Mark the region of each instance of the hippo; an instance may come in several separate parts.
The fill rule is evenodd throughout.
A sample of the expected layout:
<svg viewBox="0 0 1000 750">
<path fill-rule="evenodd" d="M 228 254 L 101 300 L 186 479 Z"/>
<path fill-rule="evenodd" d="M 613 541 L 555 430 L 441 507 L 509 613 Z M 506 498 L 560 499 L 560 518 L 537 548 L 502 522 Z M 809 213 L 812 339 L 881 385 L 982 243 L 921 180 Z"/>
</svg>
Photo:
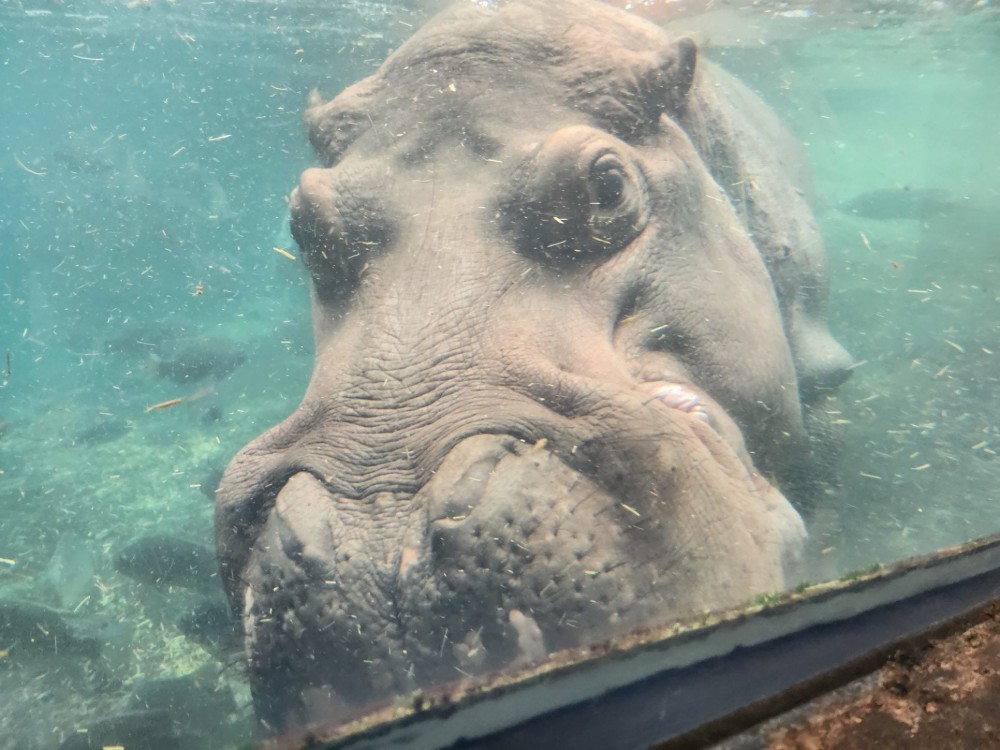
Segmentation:
<svg viewBox="0 0 1000 750">
<path fill-rule="evenodd" d="M 291 230 L 310 278 L 316 363 L 302 402 L 287 419 L 244 447 L 227 467 L 216 497 L 216 547 L 230 606 L 241 622 L 256 713 L 274 732 L 348 713 L 399 694 L 544 659 L 554 652 L 593 645 L 638 629 L 736 605 L 795 583 L 806 535 L 803 516 L 835 483 L 825 462 L 822 405 L 850 373 L 851 359 L 827 328 L 828 272 L 794 143 L 763 103 L 720 69 L 701 59 L 695 43 L 596 0 L 523 0 L 500 4 L 460 3 L 432 19 L 369 76 L 328 101 L 312 93 L 304 119 L 321 166 L 306 169 L 290 199 Z"/>
</svg>

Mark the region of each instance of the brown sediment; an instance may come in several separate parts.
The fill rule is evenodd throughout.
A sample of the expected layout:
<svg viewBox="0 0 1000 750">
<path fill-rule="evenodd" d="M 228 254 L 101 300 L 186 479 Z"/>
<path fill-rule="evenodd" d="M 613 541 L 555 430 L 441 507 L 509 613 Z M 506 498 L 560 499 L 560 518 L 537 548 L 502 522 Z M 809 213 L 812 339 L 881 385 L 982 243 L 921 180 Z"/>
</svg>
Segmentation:
<svg viewBox="0 0 1000 750">
<path fill-rule="evenodd" d="M 1000 602 L 994 602 L 983 611 L 982 617 L 925 644 L 897 651 L 874 673 L 811 702 L 791 713 L 757 729 L 758 742 L 751 745 L 772 750 L 846 750 L 910 748 L 1000 748 Z"/>
</svg>

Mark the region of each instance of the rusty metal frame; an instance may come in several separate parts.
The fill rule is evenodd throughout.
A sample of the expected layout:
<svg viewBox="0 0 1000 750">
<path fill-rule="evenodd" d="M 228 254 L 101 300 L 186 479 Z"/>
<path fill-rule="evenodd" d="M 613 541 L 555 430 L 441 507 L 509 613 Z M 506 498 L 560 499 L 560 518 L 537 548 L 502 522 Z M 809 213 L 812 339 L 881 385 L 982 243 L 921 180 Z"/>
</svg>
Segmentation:
<svg viewBox="0 0 1000 750">
<path fill-rule="evenodd" d="M 785 595 L 761 598 L 754 605 L 629 635 L 598 646 L 555 653 L 544 663 L 478 680 L 455 683 L 407 695 L 336 726 L 318 726 L 268 742 L 266 748 L 334 749 L 475 747 L 497 749 L 553 746 L 597 750 L 698 747 L 742 730 L 872 670 L 894 649 L 953 626 L 1000 596 L 1000 534 Z"/>
</svg>

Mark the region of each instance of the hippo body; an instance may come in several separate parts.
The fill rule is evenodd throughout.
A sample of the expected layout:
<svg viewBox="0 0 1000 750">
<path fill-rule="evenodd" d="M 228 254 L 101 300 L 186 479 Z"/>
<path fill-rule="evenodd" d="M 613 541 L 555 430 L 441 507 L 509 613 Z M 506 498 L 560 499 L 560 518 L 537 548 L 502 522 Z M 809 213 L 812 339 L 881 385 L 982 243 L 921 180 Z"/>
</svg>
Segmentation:
<svg viewBox="0 0 1000 750">
<path fill-rule="evenodd" d="M 789 584 L 806 535 L 795 502 L 818 446 L 808 427 L 815 408 L 847 375 L 850 359 L 825 328 L 826 273 L 821 240 L 792 170 L 790 141 L 762 103 L 723 72 L 699 61 L 695 45 L 625 13 L 589 0 L 522 0 L 497 10 L 466 3 L 447 10 L 414 35 L 373 74 L 328 102 L 312 97 L 305 120 L 322 167 L 306 170 L 291 198 L 291 228 L 312 280 L 316 364 L 305 397 L 293 415 L 242 449 L 227 469 L 217 496 L 216 544 L 230 604 L 242 621 L 257 715 L 277 730 L 406 691 L 537 659 L 554 650 L 597 642 L 644 625 L 738 604 Z"/>
</svg>

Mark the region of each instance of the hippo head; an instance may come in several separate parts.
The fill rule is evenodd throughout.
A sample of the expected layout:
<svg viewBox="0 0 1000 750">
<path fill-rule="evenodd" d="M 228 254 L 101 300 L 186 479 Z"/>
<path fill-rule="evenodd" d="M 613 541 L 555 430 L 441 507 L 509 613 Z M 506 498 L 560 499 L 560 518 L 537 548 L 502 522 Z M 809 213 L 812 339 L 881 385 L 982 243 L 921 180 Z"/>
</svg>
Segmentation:
<svg viewBox="0 0 1000 750">
<path fill-rule="evenodd" d="M 356 705 L 603 639 L 639 626 L 733 605 L 784 587 L 805 535 L 801 518 L 781 489 L 811 442 L 803 417 L 817 397 L 842 381 L 849 360 L 825 329 L 823 250 L 810 213 L 789 175 L 771 116 L 755 98 L 697 58 L 696 46 L 609 6 L 580 0 L 527 0 L 491 10 L 468 4 L 453 8 L 427 25 L 370 76 L 327 103 L 313 97 L 305 121 L 323 167 L 306 170 L 291 198 L 291 229 L 312 279 L 316 363 L 306 396 L 292 416 L 244 448 L 230 464 L 218 493 L 216 540 L 230 602 L 243 621 L 251 680 L 259 716 L 273 728 L 308 719 L 310 706 Z"/>
</svg>

